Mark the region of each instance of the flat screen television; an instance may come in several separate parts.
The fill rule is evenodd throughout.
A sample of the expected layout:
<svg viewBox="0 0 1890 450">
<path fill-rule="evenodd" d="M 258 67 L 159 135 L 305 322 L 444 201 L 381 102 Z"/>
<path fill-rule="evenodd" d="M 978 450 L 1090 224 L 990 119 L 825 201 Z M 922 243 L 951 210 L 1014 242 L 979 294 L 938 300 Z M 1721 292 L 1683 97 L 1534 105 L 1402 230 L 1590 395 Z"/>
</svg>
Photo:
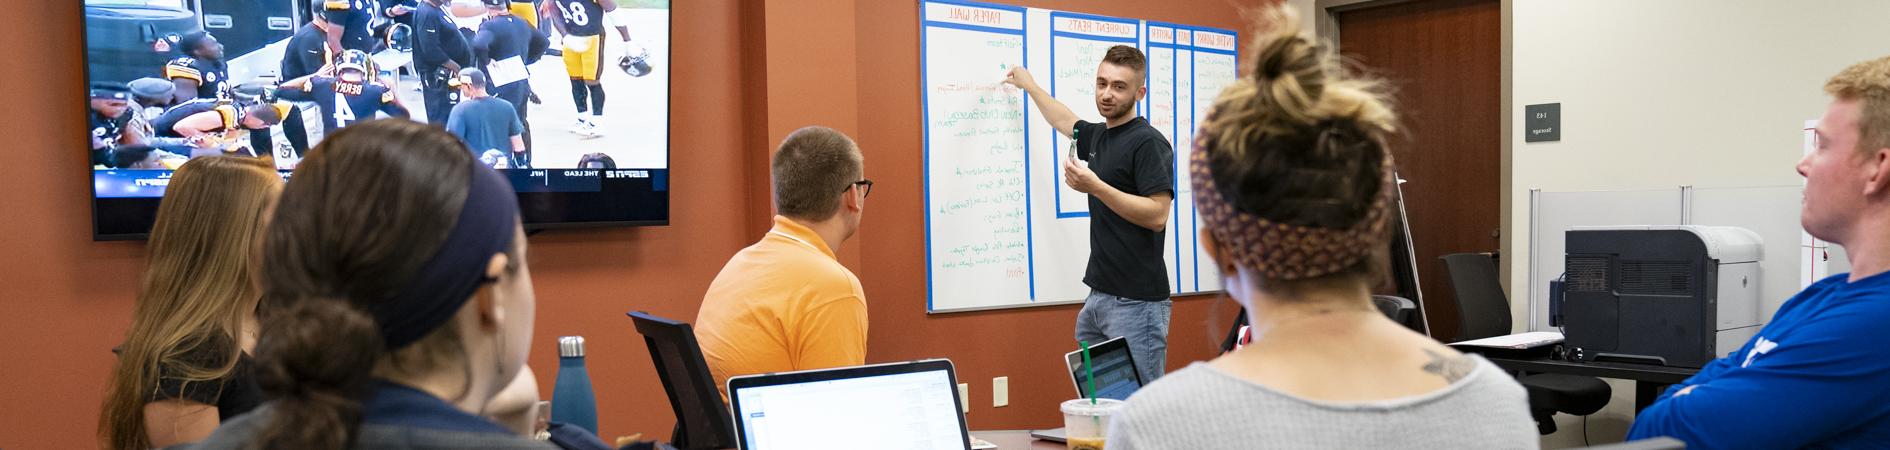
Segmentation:
<svg viewBox="0 0 1890 450">
<path fill-rule="evenodd" d="M 513 113 L 495 107 L 459 117 L 455 128 L 480 162 L 502 170 L 514 183 L 527 229 L 602 226 L 667 225 L 669 213 L 670 0 L 513 0 L 508 7 L 490 9 L 477 0 L 84 0 L 88 128 L 87 166 L 93 177 L 94 239 L 138 239 L 147 236 L 172 171 L 194 157 L 219 155 L 270 159 L 287 180 L 302 157 L 317 146 L 324 134 L 366 119 L 413 120 L 447 125 L 458 102 L 506 100 Z M 543 33 L 546 52 L 540 59 L 502 57 L 516 45 L 532 48 L 530 34 Z M 463 77 L 441 61 L 483 70 L 485 77 Z M 442 31 L 458 33 L 466 44 L 460 52 L 452 39 L 429 40 Z M 481 79 L 488 86 L 484 97 L 460 86 Z M 516 133 L 528 151 L 519 152 L 509 137 Z M 432 25 L 414 20 L 438 17 Z"/>
</svg>

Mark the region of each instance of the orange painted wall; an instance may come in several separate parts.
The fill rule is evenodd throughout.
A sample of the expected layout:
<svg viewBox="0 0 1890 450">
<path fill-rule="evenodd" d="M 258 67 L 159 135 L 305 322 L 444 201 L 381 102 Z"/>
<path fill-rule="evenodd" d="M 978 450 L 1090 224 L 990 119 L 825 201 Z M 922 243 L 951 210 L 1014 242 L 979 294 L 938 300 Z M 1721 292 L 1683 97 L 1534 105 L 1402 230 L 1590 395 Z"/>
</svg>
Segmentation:
<svg viewBox="0 0 1890 450">
<path fill-rule="evenodd" d="M 0 222 L 0 303 L 0 449 L 89 448 L 113 356 L 107 351 L 124 337 L 143 260 L 142 242 L 91 242 L 88 186 L 81 147 L 84 125 L 80 2 L 52 2 L 33 13 L 0 16 L 0 58 L 20 63 L 0 65 L 0 86 L 15 92 L 0 113 L 7 145 L 0 168 L 0 202 L 9 218 Z M 565 334 L 590 337 L 590 361 L 606 433 L 667 432 L 672 420 L 642 342 L 623 313 L 633 309 L 692 320 L 702 292 L 726 258 L 754 238 L 742 224 L 759 220 L 726 205 L 741 205 L 767 193 L 765 185 L 748 181 L 746 159 L 766 152 L 743 152 L 749 139 L 743 108 L 761 91 L 744 69 L 744 48 L 760 43 L 760 36 L 740 32 L 746 3 L 678 1 L 673 22 L 678 30 L 699 30 L 676 38 L 671 167 L 689 175 L 672 180 L 672 227 L 549 231 L 531 237 L 530 257 L 540 306 L 532 362 L 548 396 L 556 370 L 555 337 Z"/>
<path fill-rule="evenodd" d="M 841 250 L 841 260 L 858 273 L 870 298 L 870 362 L 949 357 L 972 387 L 970 425 L 983 429 L 1046 427 L 1059 421 L 1054 404 L 1072 393 L 1056 362 L 1070 347 L 1076 306 L 1067 306 L 931 316 L 925 315 L 916 1 L 895 0 L 691 0 L 675 2 L 672 149 L 672 227 L 550 231 L 531 237 L 531 260 L 540 306 L 532 360 L 547 395 L 556 369 L 555 337 L 582 334 L 590 340 L 590 364 L 605 435 L 666 436 L 673 421 L 643 345 L 622 313 L 633 309 L 693 321 L 701 293 L 728 256 L 758 237 L 768 224 L 767 152 L 789 131 L 804 125 L 828 125 L 856 136 L 866 154 L 869 176 L 880 183 L 868 204 L 865 229 Z M 79 137 L 84 131 L 80 2 L 49 2 L 32 14 L 0 15 L 0 85 L 9 97 L 0 115 L 6 146 L 0 153 L 0 297 L 0 448 L 89 448 L 112 358 L 108 350 L 124 337 L 144 256 L 141 242 L 91 242 L 89 201 Z M 1179 0 L 1170 2 L 1045 0 L 1006 3 L 1238 29 L 1240 7 L 1223 0 Z M 1177 301 L 1171 334 L 1170 367 L 1209 357 L 1235 307 L 1218 299 L 1198 298 Z M 994 376 L 1011 376 L 1011 407 L 990 408 L 990 382 Z"/>
</svg>

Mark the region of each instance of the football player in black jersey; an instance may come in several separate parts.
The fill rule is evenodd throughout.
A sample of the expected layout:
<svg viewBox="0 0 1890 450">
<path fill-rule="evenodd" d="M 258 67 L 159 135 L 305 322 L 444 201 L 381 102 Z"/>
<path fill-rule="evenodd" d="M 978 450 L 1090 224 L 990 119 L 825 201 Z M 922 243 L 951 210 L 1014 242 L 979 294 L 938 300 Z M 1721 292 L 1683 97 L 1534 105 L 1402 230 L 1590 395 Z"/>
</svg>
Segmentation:
<svg viewBox="0 0 1890 450">
<path fill-rule="evenodd" d="M 352 122 L 375 119 L 378 113 L 385 113 L 392 117 L 408 118 L 410 113 L 397 99 L 392 87 L 375 81 L 373 62 L 366 53 L 358 50 L 347 50 L 341 54 L 336 63 L 319 71 L 315 74 L 284 82 L 277 93 L 281 99 L 296 101 L 313 101 L 322 107 L 325 133 L 332 133 Z"/>
<path fill-rule="evenodd" d="M 112 166 L 112 149 L 133 140 L 127 125 L 131 118 L 132 93 L 126 85 L 113 83 L 95 83 L 91 86 L 90 93 L 88 123 L 91 140 L 91 163 L 96 166 Z"/>
<path fill-rule="evenodd" d="M 197 99 L 174 107 L 152 122 L 159 136 L 185 138 L 202 152 L 193 152 L 192 157 L 212 153 L 211 150 L 255 156 L 269 155 L 268 150 L 256 151 L 249 136 L 251 130 L 267 134 L 269 127 L 279 123 L 288 110 L 295 107 L 287 102 L 261 102 L 243 107 L 213 99 Z"/>
<path fill-rule="evenodd" d="M 318 0 L 322 5 L 322 14 L 330 26 L 324 27 L 327 32 L 326 40 L 331 49 L 372 51 L 374 43 L 372 25 L 375 13 L 367 0 Z"/>
<path fill-rule="evenodd" d="M 573 99 L 580 116 L 571 131 L 586 137 L 600 137 L 602 133 L 596 124 L 603 121 L 605 93 L 600 81 L 605 43 L 603 23 L 607 15 L 615 18 L 615 25 L 626 46 L 633 46 L 624 15 L 628 10 L 620 10 L 614 0 L 549 0 L 544 5 L 542 12 L 564 37 L 562 54 L 571 83 Z M 635 65 L 648 57 L 645 49 L 636 48 L 626 52 L 620 58 L 619 65 Z M 588 111 L 592 114 L 588 119 L 583 116 Z"/>
<path fill-rule="evenodd" d="M 223 60 L 225 47 L 212 35 L 204 30 L 185 34 L 178 42 L 178 48 L 183 55 L 167 63 L 163 69 L 164 78 L 171 80 L 176 86 L 175 94 L 177 103 L 182 103 L 195 98 L 217 99 L 229 85 L 227 65 Z"/>
</svg>

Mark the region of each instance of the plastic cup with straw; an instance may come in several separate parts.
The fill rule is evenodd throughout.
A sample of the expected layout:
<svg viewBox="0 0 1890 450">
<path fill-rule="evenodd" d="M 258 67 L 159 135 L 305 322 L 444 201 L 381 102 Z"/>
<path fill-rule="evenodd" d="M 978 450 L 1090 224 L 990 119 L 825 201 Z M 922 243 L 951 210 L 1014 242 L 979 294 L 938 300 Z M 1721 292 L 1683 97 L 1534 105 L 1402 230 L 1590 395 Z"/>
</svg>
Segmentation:
<svg viewBox="0 0 1890 450">
<path fill-rule="evenodd" d="M 1082 356 L 1085 373 L 1086 381 L 1088 385 L 1087 396 L 1091 405 L 1097 405 L 1096 396 L 1097 390 L 1094 375 L 1094 370 L 1090 355 L 1090 348 L 1086 340 L 1078 342 L 1082 349 Z M 1100 428 L 1100 416 L 1092 416 L 1090 420 L 1094 421 L 1094 425 Z"/>
<path fill-rule="evenodd" d="M 1093 366 L 1091 363 L 1090 348 L 1086 340 L 1078 342 L 1081 348 L 1082 360 L 1084 366 L 1086 382 L 1088 383 L 1087 395 L 1091 405 L 1096 405 L 1096 390 Z"/>
</svg>

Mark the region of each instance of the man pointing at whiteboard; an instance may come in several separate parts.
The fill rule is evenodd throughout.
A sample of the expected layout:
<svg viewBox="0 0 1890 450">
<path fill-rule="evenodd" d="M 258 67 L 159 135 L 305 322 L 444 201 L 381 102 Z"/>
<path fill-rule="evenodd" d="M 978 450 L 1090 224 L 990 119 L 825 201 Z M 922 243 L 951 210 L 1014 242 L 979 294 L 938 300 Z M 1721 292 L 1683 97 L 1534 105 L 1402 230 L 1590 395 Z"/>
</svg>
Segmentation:
<svg viewBox="0 0 1890 450">
<path fill-rule="evenodd" d="M 1113 337 L 1126 337 L 1144 383 L 1163 375 L 1172 302 L 1164 260 L 1163 239 L 1174 192 L 1173 148 L 1163 135 L 1135 112 L 1135 106 L 1145 95 L 1146 57 L 1135 47 L 1120 45 L 1109 48 L 1098 67 L 1095 79 L 1095 104 L 1105 123 L 1085 122 L 1035 82 L 1027 68 L 1013 67 L 1004 81 L 1026 91 L 1053 129 L 1074 141 L 1074 153 L 1064 156 L 1061 178 L 1069 188 L 1088 195 L 1091 249 L 1084 281 L 1092 290 L 1076 320 L 1075 338 L 1094 344 Z"/>
</svg>

